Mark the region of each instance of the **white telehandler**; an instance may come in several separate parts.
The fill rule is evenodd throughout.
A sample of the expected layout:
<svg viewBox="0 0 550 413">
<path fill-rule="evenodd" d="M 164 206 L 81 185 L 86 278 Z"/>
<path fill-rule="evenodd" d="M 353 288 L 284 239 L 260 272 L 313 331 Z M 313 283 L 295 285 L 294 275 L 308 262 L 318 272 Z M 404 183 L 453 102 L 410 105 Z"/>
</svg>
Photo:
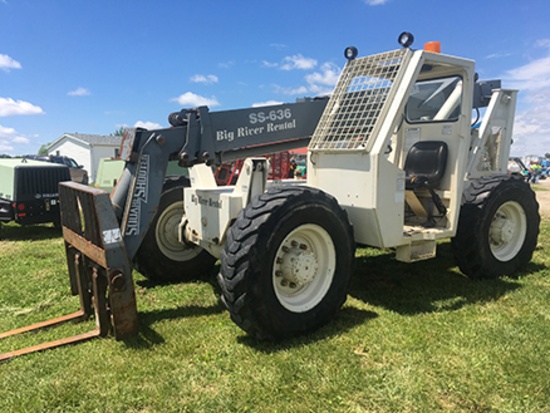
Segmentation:
<svg viewBox="0 0 550 413">
<path fill-rule="evenodd" d="M 126 131 L 121 152 L 127 165 L 112 194 L 73 183 L 61 184 L 62 221 L 73 293 L 81 296 L 81 310 L 71 318 L 85 318 L 95 313 L 98 328 L 92 333 L 10 353 L 5 358 L 113 332 L 118 340 L 136 333 L 138 326 L 132 271 L 133 266 L 153 280 L 176 280 L 208 273 L 219 257 L 221 264 L 218 279 L 225 305 L 236 324 L 259 339 L 280 339 L 315 329 L 329 321 L 344 304 L 353 267 L 356 245 L 395 249 L 398 261 L 413 262 L 435 257 L 438 240 L 451 239 L 456 262 L 466 276 L 477 279 L 512 274 L 527 266 L 536 247 L 540 220 L 536 198 L 529 185 L 516 176 L 507 174 L 517 91 L 500 88 L 500 81 L 479 82 L 471 60 L 441 54 L 437 43 L 428 43 L 424 50 L 411 50 L 412 34 L 404 32 L 399 38 L 402 49 L 360 58 L 352 46 L 344 52 L 348 60 L 330 99 L 311 99 L 287 105 L 211 113 L 204 107 L 170 114 L 171 128 L 151 131 L 140 129 Z M 217 187 L 211 166 L 229 160 L 302 146 L 308 140 L 307 180 L 267 182 L 269 164 L 265 158 L 246 158 L 235 186 Z M 189 168 L 189 178 L 163 182 L 167 162 L 176 159 Z M 67 320 L 70 316 L 50 321 L 48 325 Z"/>
</svg>

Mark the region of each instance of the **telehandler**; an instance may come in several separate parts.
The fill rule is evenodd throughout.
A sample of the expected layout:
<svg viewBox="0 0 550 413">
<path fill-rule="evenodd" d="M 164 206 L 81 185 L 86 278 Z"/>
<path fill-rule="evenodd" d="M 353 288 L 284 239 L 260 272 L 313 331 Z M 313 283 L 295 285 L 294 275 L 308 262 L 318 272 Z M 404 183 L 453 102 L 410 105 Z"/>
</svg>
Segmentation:
<svg viewBox="0 0 550 413">
<path fill-rule="evenodd" d="M 315 329 L 332 319 L 346 300 L 356 245 L 395 249 L 398 261 L 413 262 L 435 257 L 438 240 L 450 238 L 458 268 L 471 279 L 492 278 L 517 272 L 529 262 L 537 243 L 540 219 L 535 193 L 520 179 L 507 173 L 517 91 L 500 88 L 500 81 L 478 82 L 473 61 L 440 53 L 438 42 L 427 43 L 423 50 L 412 50 L 412 34 L 405 32 L 398 36 L 402 49 L 360 58 L 355 47 L 345 49 L 347 62 L 330 99 L 305 99 L 294 104 L 212 113 L 205 107 L 182 110 L 169 116 L 171 128 L 156 130 L 133 129 L 125 132 L 120 154 L 127 164 L 110 197 L 104 191 L 70 182 L 60 184 L 63 228 L 72 292 L 80 296 L 81 308 L 77 313 L 6 333 L 0 338 L 69 320 L 95 316 L 97 327 L 93 332 L 1 355 L 1 359 L 112 333 L 119 340 L 139 331 L 132 270 L 136 269 L 154 281 L 174 281 L 209 273 L 217 258 L 222 262 L 218 277 L 223 301 L 233 321 L 249 334 L 260 339 L 277 340 Z M 269 163 L 256 155 L 302 147 L 308 140 L 307 180 L 267 182 Z M 235 186 L 217 187 L 212 172 L 212 165 L 247 157 Z M 168 161 L 177 160 L 189 169 L 189 177 L 163 182 Z"/>
</svg>

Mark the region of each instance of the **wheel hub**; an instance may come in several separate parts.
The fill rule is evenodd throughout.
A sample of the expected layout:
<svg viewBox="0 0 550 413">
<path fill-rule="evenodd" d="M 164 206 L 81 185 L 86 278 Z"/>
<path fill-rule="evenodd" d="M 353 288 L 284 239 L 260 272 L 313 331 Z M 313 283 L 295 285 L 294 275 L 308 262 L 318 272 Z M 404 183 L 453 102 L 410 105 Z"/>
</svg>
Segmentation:
<svg viewBox="0 0 550 413">
<path fill-rule="evenodd" d="M 515 231 L 513 223 L 512 224 L 509 220 L 505 221 L 503 226 L 501 230 L 501 238 L 504 243 L 509 243 L 512 239 Z"/>
<path fill-rule="evenodd" d="M 497 245 L 506 244 L 512 241 L 513 237 L 516 232 L 516 226 L 512 220 L 502 213 L 495 214 L 495 216 L 491 226 L 491 239 L 493 244 Z"/>
<path fill-rule="evenodd" d="M 336 250 L 333 242 L 328 232 L 318 224 L 302 224 L 289 233 L 278 247 L 272 268 L 273 286 L 277 297 L 282 306 L 293 312 L 305 312 L 317 305 L 324 297 L 332 282 L 336 265 Z"/>
<path fill-rule="evenodd" d="M 178 240 L 178 226 L 181 218 L 177 215 L 171 215 L 165 222 L 161 229 L 163 233 L 163 238 L 166 244 L 169 245 L 182 248 Z"/>
<path fill-rule="evenodd" d="M 178 203 L 174 203 L 164 210 L 157 223 L 155 230 L 156 241 L 159 248 L 165 256 L 175 261 L 187 261 L 194 258 L 201 252 L 200 248 L 187 245 L 179 242 L 178 233 L 179 224 L 182 218 L 185 214 L 182 206 Z"/>
<path fill-rule="evenodd" d="M 298 287 L 309 283 L 314 280 L 317 269 L 317 261 L 315 255 L 311 252 L 306 250 L 304 251 L 297 248 L 293 248 L 283 255 L 281 269 L 283 279 L 288 281 L 290 283 L 295 283 Z"/>
<path fill-rule="evenodd" d="M 521 205 L 514 201 L 510 201 L 500 206 L 493 217 L 489 231 L 489 237 L 491 250 L 495 257 L 501 261 L 506 261 L 512 259 L 520 249 L 526 236 L 527 224 L 525 214 Z"/>
</svg>

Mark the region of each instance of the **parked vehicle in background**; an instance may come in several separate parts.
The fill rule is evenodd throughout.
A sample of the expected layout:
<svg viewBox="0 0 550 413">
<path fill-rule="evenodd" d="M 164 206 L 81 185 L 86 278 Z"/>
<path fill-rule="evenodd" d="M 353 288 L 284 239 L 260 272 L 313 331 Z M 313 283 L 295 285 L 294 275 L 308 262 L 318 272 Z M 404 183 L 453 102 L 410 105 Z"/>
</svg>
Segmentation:
<svg viewBox="0 0 550 413">
<path fill-rule="evenodd" d="M 97 173 L 93 186 L 109 192 L 116 186 L 117 182 L 120 177 L 124 168 L 125 163 L 123 160 L 112 158 L 101 158 L 99 161 Z"/>
<path fill-rule="evenodd" d="M 88 172 L 72 158 L 66 156 L 54 155 L 26 155 L 24 158 L 40 161 L 54 163 L 58 164 L 65 165 L 69 168 L 70 175 L 72 181 L 80 183 L 87 185 L 89 183 L 89 179 Z"/>
<path fill-rule="evenodd" d="M 68 166 L 42 162 L 24 158 L 16 158 L 14 159 L 0 159 L 0 222 L 7 222 L 14 221 L 22 225 L 52 222 L 56 225 L 60 225 L 59 194 L 59 182 L 71 180 Z"/>
<path fill-rule="evenodd" d="M 98 166 L 97 175 L 93 186 L 109 192 L 115 187 L 124 169 L 125 161 L 115 158 L 100 158 Z M 177 161 L 170 161 L 168 164 L 166 174 L 166 179 L 183 176 L 188 176 L 188 172 L 187 168 L 179 167 Z"/>
</svg>

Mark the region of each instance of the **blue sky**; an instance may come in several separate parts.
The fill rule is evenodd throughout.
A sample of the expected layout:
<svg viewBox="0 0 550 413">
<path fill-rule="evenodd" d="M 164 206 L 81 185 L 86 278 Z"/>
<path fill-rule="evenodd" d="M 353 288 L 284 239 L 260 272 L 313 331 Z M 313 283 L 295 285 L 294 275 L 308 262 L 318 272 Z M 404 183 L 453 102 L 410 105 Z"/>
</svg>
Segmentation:
<svg viewBox="0 0 550 413">
<path fill-rule="evenodd" d="M 281 0 L 277 1 L 95 0 L 0 0 L 0 152 L 13 155 L 37 152 L 41 145 L 54 141 L 66 132 L 109 134 L 122 126 L 166 127 L 168 114 L 182 108 L 206 104 L 213 110 L 227 110 L 274 102 L 292 102 L 299 96 L 313 96 L 330 92 L 344 63 L 343 51 L 346 46 L 356 45 L 360 56 L 398 48 L 396 37 L 405 30 L 415 34 L 415 47 L 422 47 L 425 41 L 440 40 L 445 53 L 474 59 L 481 79 L 503 78 L 503 86 L 520 89 L 512 151 L 516 155 L 550 153 L 550 2 L 546 0 L 459 0 Z"/>
</svg>

